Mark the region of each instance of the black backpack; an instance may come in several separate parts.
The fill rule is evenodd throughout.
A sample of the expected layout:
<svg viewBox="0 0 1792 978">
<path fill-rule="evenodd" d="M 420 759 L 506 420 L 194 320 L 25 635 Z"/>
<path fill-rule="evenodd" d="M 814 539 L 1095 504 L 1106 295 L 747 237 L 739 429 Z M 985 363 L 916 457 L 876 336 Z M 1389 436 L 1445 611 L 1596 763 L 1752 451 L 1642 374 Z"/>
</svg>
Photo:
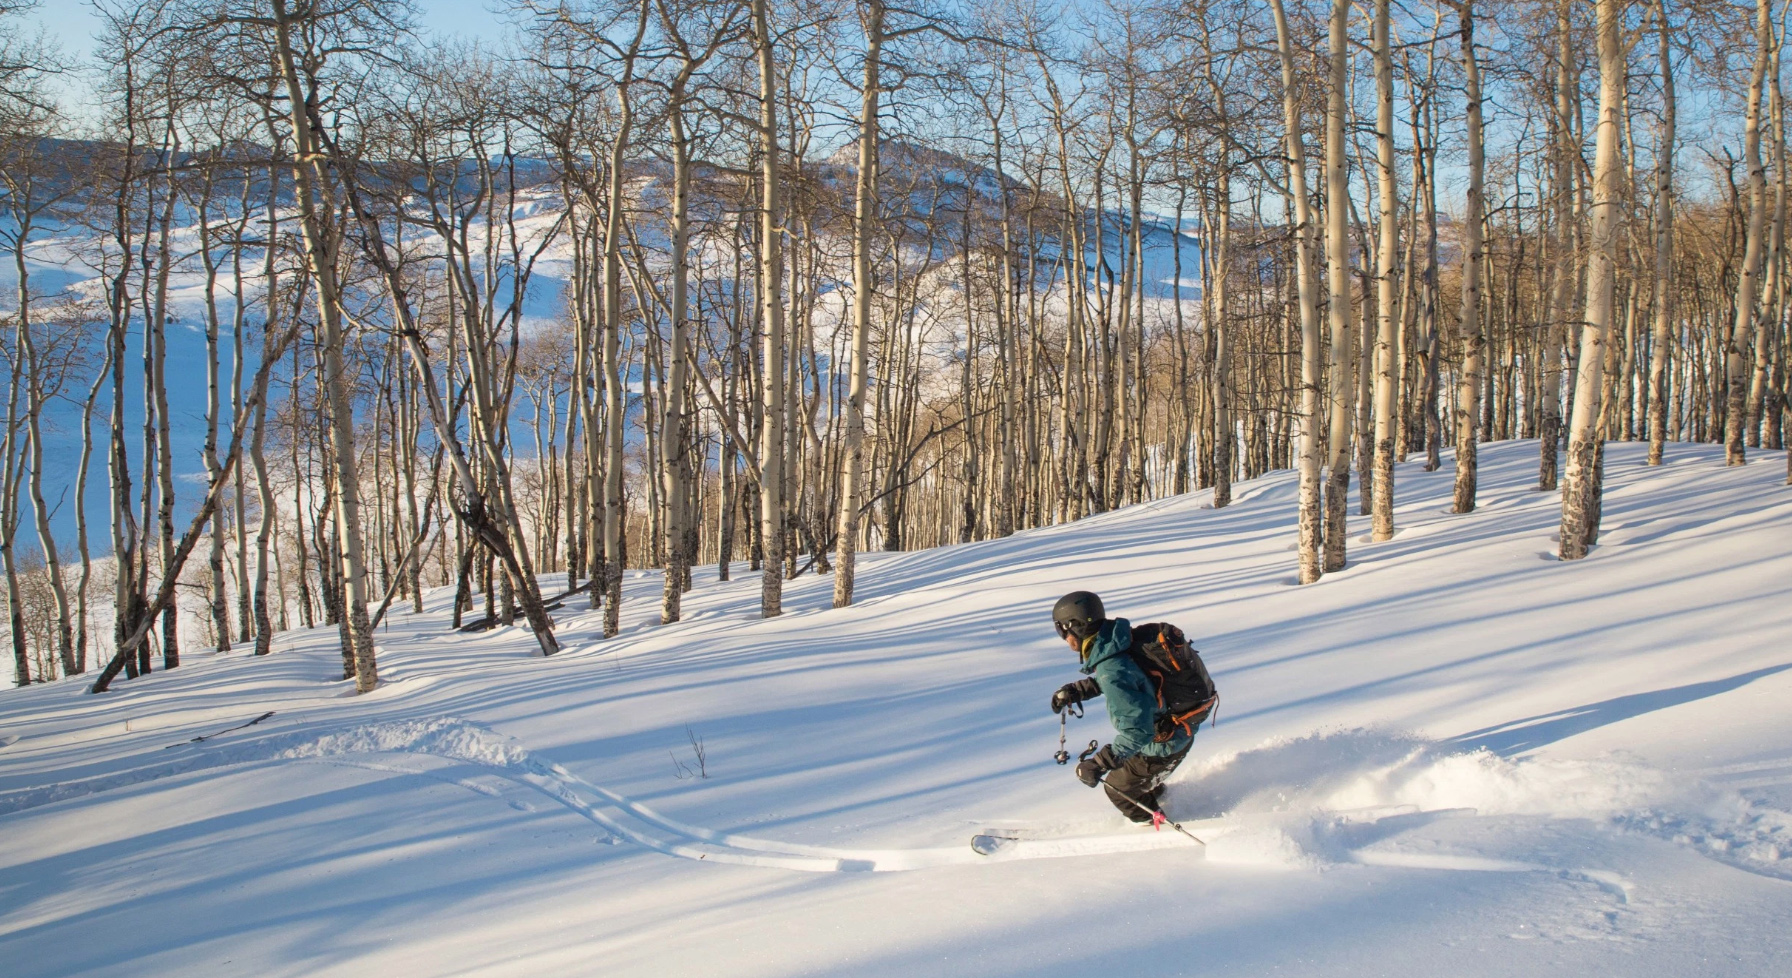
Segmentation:
<svg viewBox="0 0 1792 978">
<path fill-rule="evenodd" d="M 1215 714 L 1219 698 L 1216 686 L 1199 653 L 1190 647 L 1181 629 L 1169 623 L 1150 623 L 1133 628 L 1130 655 L 1151 680 L 1157 695 L 1158 707 L 1155 742 L 1167 742 L 1179 731 L 1192 735 L 1196 727 Z"/>
</svg>

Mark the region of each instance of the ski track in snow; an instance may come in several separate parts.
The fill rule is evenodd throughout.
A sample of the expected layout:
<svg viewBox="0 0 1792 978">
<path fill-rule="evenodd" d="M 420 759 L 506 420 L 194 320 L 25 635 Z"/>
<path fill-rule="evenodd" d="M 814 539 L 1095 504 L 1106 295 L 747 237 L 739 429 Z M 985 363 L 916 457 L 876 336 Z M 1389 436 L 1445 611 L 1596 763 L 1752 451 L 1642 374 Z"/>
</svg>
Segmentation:
<svg viewBox="0 0 1792 978">
<path fill-rule="evenodd" d="M 614 838 L 682 858 L 814 872 L 906 870 L 976 861 L 977 856 L 967 848 L 855 850 L 803 845 L 716 831 L 665 817 L 648 806 L 591 783 L 498 733 L 455 717 L 421 721 L 377 722 L 321 734 L 300 732 L 261 738 L 249 743 L 205 750 L 202 755 L 149 764 L 115 775 L 0 793 L 0 815 L 95 793 L 226 766 L 285 761 L 325 762 L 396 774 L 430 777 L 494 798 L 498 794 L 485 785 L 408 763 L 380 762 L 378 757 L 426 756 L 463 762 L 541 793 L 601 827 Z"/>
<path fill-rule="evenodd" d="M 1411 738 L 1366 731 L 1341 731 L 1292 741 L 1274 740 L 1247 754 L 1270 755 L 1294 745 L 1331 747 L 1313 753 L 1335 760 L 1342 754 L 1394 756 L 1393 762 L 1348 765 L 1333 780 L 1259 788 L 1252 800 L 1272 792 L 1281 808 L 1236 811 L 1182 823 L 1205 843 L 1204 856 L 1214 862 L 1313 868 L 1339 863 L 1415 869 L 1478 872 L 1536 872 L 1589 881 L 1627 903 L 1633 888 L 1630 882 L 1608 871 L 1461 855 L 1395 852 L 1351 844 L 1382 823 L 1418 818 L 1513 814 L 1579 817 L 1603 807 L 1613 809 L 1611 825 L 1688 845 L 1744 870 L 1792 880 L 1792 816 L 1730 795 L 1712 798 L 1713 811 L 1727 808 L 1731 817 L 1616 808 L 1643 798 L 1659 778 L 1639 768 L 1581 762 L 1507 761 L 1485 751 L 1447 753 Z M 631 843 L 677 858 L 805 872 L 886 872 L 991 862 L 1195 848 L 1173 832 L 1082 835 L 1064 830 L 986 855 L 965 846 L 903 849 L 852 849 L 809 845 L 720 831 L 682 822 L 617 792 L 595 785 L 504 735 L 458 717 L 374 723 L 329 732 L 299 731 L 263 736 L 235 745 L 171 744 L 189 755 L 116 774 L 0 793 L 0 815 L 119 788 L 222 767 L 283 762 L 322 763 L 435 780 L 532 812 L 500 789 L 419 760 L 429 758 L 470 764 L 481 774 L 539 793 L 602 828 L 610 844 Z M 1209 791 L 1223 786 L 1225 773 L 1242 761 L 1236 753 L 1193 765 L 1194 782 Z M 1262 756 L 1242 760 L 1262 785 Z M 1191 784 L 1186 780 L 1171 783 L 1172 795 Z"/>
</svg>

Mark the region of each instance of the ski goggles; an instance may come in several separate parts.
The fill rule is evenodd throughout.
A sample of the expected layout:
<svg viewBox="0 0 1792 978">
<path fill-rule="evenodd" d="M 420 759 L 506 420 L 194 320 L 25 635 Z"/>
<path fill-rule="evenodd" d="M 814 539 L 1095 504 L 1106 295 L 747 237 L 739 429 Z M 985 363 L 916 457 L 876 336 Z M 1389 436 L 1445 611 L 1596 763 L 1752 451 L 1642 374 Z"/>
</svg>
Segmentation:
<svg viewBox="0 0 1792 978">
<path fill-rule="evenodd" d="M 1080 638 L 1084 637 L 1085 631 L 1091 623 L 1087 620 L 1079 619 L 1065 620 L 1054 620 L 1053 624 L 1057 634 L 1061 639 L 1074 635 Z"/>
</svg>

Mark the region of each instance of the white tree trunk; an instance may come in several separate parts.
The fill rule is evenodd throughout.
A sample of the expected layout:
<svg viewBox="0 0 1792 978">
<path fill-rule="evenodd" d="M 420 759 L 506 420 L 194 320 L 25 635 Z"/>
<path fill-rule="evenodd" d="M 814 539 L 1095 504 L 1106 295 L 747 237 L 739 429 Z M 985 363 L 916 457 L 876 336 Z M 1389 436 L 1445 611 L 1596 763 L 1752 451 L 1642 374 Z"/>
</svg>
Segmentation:
<svg viewBox="0 0 1792 978">
<path fill-rule="evenodd" d="M 761 263 L 759 305 L 764 337 L 763 364 L 761 474 L 760 487 L 762 550 L 762 615 L 768 618 L 780 615 L 785 551 L 784 461 L 786 417 L 782 235 L 779 193 L 778 88 L 767 0 L 752 0 L 751 17 L 760 86 L 759 136 L 761 143 Z"/>
<path fill-rule="evenodd" d="M 861 128 L 853 235 L 853 317 L 849 389 L 846 410 L 835 561 L 834 608 L 851 605 L 855 581 L 855 560 L 864 486 L 864 404 L 868 379 L 868 356 L 873 274 L 871 266 L 872 229 L 877 212 L 880 75 L 885 9 L 884 0 L 868 0 L 863 14 L 866 43 L 860 123 Z"/>
<path fill-rule="evenodd" d="M 673 203 L 670 225 L 672 272 L 670 311 L 671 337 L 661 433 L 663 481 L 667 503 L 667 517 L 664 528 L 666 556 L 661 623 L 678 622 L 691 559 L 687 542 L 689 483 L 691 479 L 690 436 L 686 402 L 690 340 L 688 317 L 690 160 L 688 139 L 684 127 L 682 81 L 677 85 L 669 114 L 674 156 Z"/>
<path fill-rule="evenodd" d="M 1372 539 L 1380 543 L 1394 536 L 1394 482 L 1398 403 L 1398 349 L 1399 323 L 1395 314 L 1395 266 L 1398 259 L 1398 207 L 1393 130 L 1393 93 L 1389 0 L 1375 0 L 1372 40 L 1377 104 L 1377 141 L 1379 228 L 1376 268 L 1376 311 L 1374 455 L 1371 488 Z"/>
<path fill-rule="evenodd" d="M 1543 365 L 1540 398 L 1538 489 L 1548 491 L 1557 490 L 1560 476 L 1561 394 L 1564 355 L 1569 333 L 1580 248 L 1579 205 L 1574 169 L 1578 164 L 1577 142 L 1571 138 L 1578 92 L 1573 41 L 1571 0 L 1559 0 L 1556 23 L 1556 107 L 1551 122 L 1552 178 L 1551 290 L 1548 320 L 1544 328 Z"/>
<path fill-rule="evenodd" d="M 1313 227 L 1306 182 L 1306 165 L 1299 94 L 1296 90 L 1292 41 L 1282 0 L 1270 0 L 1275 20 L 1283 86 L 1283 105 L 1292 213 L 1295 229 L 1295 259 L 1301 335 L 1301 385 L 1299 464 L 1299 581 L 1304 584 L 1316 582 L 1323 573 L 1321 552 L 1323 531 L 1320 470 L 1323 450 L 1320 426 L 1320 384 L 1321 360 L 1316 288 L 1312 278 Z"/>
<path fill-rule="evenodd" d="M 357 693 L 372 692 L 378 681 L 375 651 L 369 628 L 360 505 L 360 483 L 349 375 L 343 357 L 344 340 L 341 317 L 342 294 L 337 278 L 338 235 L 324 224 L 339 211 L 327 197 L 327 164 L 307 114 L 307 98 L 297 76 L 291 39 L 293 24 L 286 0 L 273 0 L 276 29 L 276 54 L 287 96 L 297 158 L 294 165 L 307 261 L 317 295 L 320 383 L 329 402 L 330 439 L 336 479 L 335 514 L 339 535 L 347 633 L 351 644 Z"/>
<path fill-rule="evenodd" d="M 1756 56 L 1749 87 L 1744 136 L 1744 161 L 1747 168 L 1748 212 L 1745 248 L 1736 289 L 1734 322 L 1726 347 L 1726 403 L 1724 432 L 1727 465 L 1745 464 L 1746 393 L 1749 380 L 1762 263 L 1765 202 L 1765 171 L 1760 145 L 1764 79 L 1771 55 L 1772 23 L 1770 0 L 1757 0 L 1756 35 Z"/>
<path fill-rule="evenodd" d="M 1479 62 L 1474 46 L 1474 0 L 1463 0 L 1459 8 L 1463 65 L 1465 73 L 1468 164 L 1468 184 L 1463 225 L 1463 260 L 1460 320 L 1463 337 L 1463 364 L 1458 376 L 1455 475 L 1453 512 L 1471 513 L 1476 505 L 1478 474 L 1477 442 L 1479 437 L 1480 401 L 1485 342 L 1480 313 L 1483 255 L 1483 194 L 1484 148 Z"/>
<path fill-rule="evenodd" d="M 1654 274 L 1656 296 L 1649 368 L 1650 397 L 1648 465 L 1662 465 L 1667 434 L 1667 413 L 1668 403 L 1667 370 L 1670 358 L 1675 313 L 1673 176 L 1677 114 L 1670 39 L 1672 27 L 1667 20 L 1665 0 L 1655 0 L 1655 8 L 1662 102 L 1660 130 L 1656 149 Z"/>
<path fill-rule="evenodd" d="M 1348 0 L 1333 0 L 1329 28 L 1330 79 L 1325 138 L 1326 196 L 1326 249 L 1328 269 L 1328 315 L 1330 331 L 1329 442 L 1325 505 L 1324 571 L 1342 570 L 1346 564 L 1348 507 L 1356 383 L 1352 368 L 1355 358 L 1355 306 L 1351 299 L 1348 233 L 1350 217 L 1349 185 L 1344 134 L 1348 77 Z"/>
<path fill-rule="evenodd" d="M 1597 123 L 1590 249 L 1587 258 L 1587 288 L 1564 484 L 1558 555 L 1565 561 L 1583 558 L 1598 532 L 1600 434 L 1606 335 L 1613 318 L 1616 256 L 1621 229 L 1624 168 L 1620 153 L 1620 116 L 1625 96 L 1625 61 L 1621 38 L 1622 0 L 1598 0 L 1596 9 L 1600 86 L 1599 113 Z"/>
</svg>

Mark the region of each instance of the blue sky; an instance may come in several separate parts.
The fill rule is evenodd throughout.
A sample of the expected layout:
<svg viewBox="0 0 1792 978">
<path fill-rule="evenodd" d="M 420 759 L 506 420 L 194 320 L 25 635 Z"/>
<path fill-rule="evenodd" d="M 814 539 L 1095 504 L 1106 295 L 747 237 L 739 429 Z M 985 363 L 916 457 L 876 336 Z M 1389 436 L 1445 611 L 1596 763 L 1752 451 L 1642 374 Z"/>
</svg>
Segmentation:
<svg viewBox="0 0 1792 978">
<path fill-rule="evenodd" d="M 38 6 L 22 14 L 24 24 L 39 27 L 58 44 L 65 54 L 77 57 L 83 65 L 89 63 L 93 52 L 93 38 L 99 32 L 102 22 L 90 0 L 38 0 Z M 499 0 L 412 0 L 418 14 L 418 26 L 432 33 L 470 37 L 494 37 L 503 32 L 504 24 L 495 9 L 505 5 Z M 79 74 L 65 76 L 62 86 L 66 95 L 83 93 L 85 86 Z M 84 104 L 82 99 L 69 100 L 70 105 Z M 113 0 L 122 3 L 130 0 Z"/>
<path fill-rule="evenodd" d="M 70 52 L 85 53 L 90 49 L 90 39 L 100 28 L 100 20 L 88 0 L 40 0 L 39 7 L 24 14 L 26 20 L 41 26 Z M 497 5 L 489 0 L 415 0 L 421 25 L 435 32 L 455 34 L 476 35 L 495 30 L 499 17 L 490 10 Z"/>
</svg>

